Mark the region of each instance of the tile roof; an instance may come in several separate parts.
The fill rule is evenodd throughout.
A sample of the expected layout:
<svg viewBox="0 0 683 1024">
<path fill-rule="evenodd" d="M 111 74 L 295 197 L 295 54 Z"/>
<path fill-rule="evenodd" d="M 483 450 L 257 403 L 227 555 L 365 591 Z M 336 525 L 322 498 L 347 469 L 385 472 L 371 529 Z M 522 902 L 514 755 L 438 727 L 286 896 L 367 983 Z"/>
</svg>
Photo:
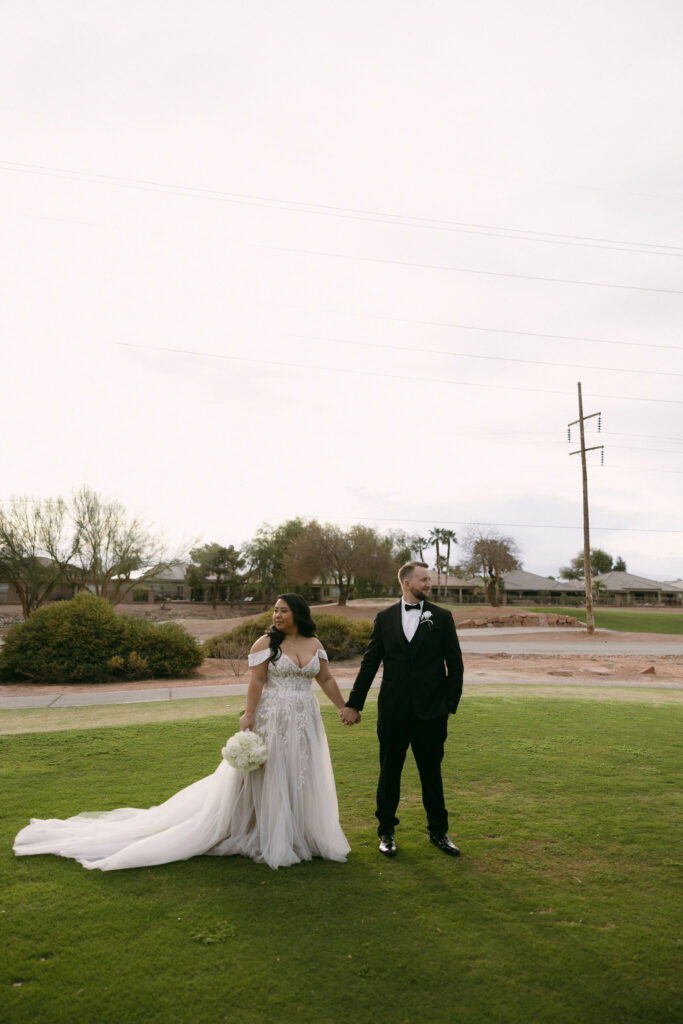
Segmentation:
<svg viewBox="0 0 683 1024">
<path fill-rule="evenodd" d="M 643 592 L 680 593 L 683 588 L 682 584 L 667 583 L 640 577 L 628 572 L 614 571 L 593 577 L 595 581 L 603 584 L 606 590 L 610 592 L 623 592 L 634 591 Z"/>
</svg>

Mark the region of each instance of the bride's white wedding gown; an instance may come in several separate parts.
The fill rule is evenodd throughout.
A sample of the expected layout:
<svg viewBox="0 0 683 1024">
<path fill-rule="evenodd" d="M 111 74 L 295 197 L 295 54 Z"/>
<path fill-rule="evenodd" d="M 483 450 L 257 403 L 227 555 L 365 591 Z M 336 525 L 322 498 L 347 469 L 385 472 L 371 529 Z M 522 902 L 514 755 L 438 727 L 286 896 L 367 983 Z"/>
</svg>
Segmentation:
<svg viewBox="0 0 683 1024">
<path fill-rule="evenodd" d="M 263 768 L 246 773 L 231 767 L 223 759 L 213 774 L 192 784 L 158 806 L 147 809 L 124 808 L 102 813 L 83 813 L 67 819 L 33 819 L 16 837 L 14 850 L 17 855 L 53 854 L 75 859 L 88 869 L 112 870 L 149 866 L 187 859 L 200 854 L 224 856 L 240 854 L 278 869 L 317 856 L 343 863 L 350 848 L 339 823 L 337 799 L 328 745 L 316 697 L 311 690 L 312 679 L 320 672 L 320 658 L 328 658 L 321 648 L 303 668 L 282 653 L 275 663 L 270 662 L 253 728 L 267 744 L 268 758 Z M 271 656 L 269 648 L 249 656 L 250 666 L 261 664 Z"/>
</svg>

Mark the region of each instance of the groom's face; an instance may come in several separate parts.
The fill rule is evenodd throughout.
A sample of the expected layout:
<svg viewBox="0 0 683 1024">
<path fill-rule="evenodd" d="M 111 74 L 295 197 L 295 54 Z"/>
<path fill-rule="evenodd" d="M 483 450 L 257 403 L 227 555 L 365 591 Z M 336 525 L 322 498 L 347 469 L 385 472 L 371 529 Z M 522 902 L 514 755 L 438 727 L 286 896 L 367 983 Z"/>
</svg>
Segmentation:
<svg viewBox="0 0 683 1024">
<path fill-rule="evenodd" d="M 431 586 L 431 575 L 428 569 L 417 567 L 407 579 L 405 582 L 405 586 L 415 601 L 421 601 L 426 599 L 429 593 Z"/>
</svg>

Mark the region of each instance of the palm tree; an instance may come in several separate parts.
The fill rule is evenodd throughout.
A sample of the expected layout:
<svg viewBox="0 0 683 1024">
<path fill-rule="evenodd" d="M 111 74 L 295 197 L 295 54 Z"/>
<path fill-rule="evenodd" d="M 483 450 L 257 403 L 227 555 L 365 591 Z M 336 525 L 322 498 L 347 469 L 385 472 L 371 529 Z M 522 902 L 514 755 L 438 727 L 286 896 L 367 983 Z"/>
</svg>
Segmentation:
<svg viewBox="0 0 683 1024">
<path fill-rule="evenodd" d="M 442 543 L 446 543 L 445 570 L 445 590 L 447 598 L 448 577 L 450 563 L 451 547 L 452 544 L 457 544 L 457 537 L 455 531 L 448 529 L 442 529 L 441 534 Z"/>
<path fill-rule="evenodd" d="M 409 539 L 412 550 L 418 553 L 421 561 L 424 561 L 424 548 L 429 545 L 429 539 L 418 535 L 415 535 Z"/>
<path fill-rule="evenodd" d="M 434 545 L 436 553 L 437 590 L 437 602 L 440 598 L 441 574 L 441 562 L 440 545 L 444 538 L 444 532 L 441 528 L 435 527 L 430 530 L 428 537 L 428 543 Z"/>
</svg>

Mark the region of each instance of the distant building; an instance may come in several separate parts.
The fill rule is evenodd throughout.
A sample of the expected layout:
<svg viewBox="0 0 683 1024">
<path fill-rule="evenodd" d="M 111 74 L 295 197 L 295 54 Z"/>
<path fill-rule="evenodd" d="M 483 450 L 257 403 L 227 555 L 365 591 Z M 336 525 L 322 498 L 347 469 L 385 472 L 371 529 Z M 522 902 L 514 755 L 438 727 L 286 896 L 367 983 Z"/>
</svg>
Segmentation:
<svg viewBox="0 0 683 1024">
<path fill-rule="evenodd" d="M 185 575 L 187 564 L 176 564 L 161 571 L 156 575 L 141 580 L 137 585 L 146 589 L 152 595 L 148 600 L 190 600 L 190 588 L 185 581 Z M 145 567 L 131 574 L 131 580 L 139 579 L 149 570 Z M 128 603 L 133 602 L 135 586 L 123 597 L 123 602 Z"/>
<path fill-rule="evenodd" d="M 683 584 L 679 581 L 675 583 L 661 582 L 638 576 L 628 572 L 614 571 L 595 576 L 593 581 L 598 585 L 598 595 L 608 594 L 616 606 L 653 604 L 660 605 L 683 605 Z"/>
<path fill-rule="evenodd" d="M 521 569 L 517 569 L 503 574 L 504 590 L 501 596 L 502 603 L 506 603 L 509 598 L 522 601 L 527 600 L 540 600 L 548 599 L 554 603 L 561 603 L 567 599 L 573 599 L 574 603 L 577 597 L 583 595 L 585 589 L 583 581 L 565 580 L 559 580 L 552 577 L 544 577 Z"/>
</svg>

